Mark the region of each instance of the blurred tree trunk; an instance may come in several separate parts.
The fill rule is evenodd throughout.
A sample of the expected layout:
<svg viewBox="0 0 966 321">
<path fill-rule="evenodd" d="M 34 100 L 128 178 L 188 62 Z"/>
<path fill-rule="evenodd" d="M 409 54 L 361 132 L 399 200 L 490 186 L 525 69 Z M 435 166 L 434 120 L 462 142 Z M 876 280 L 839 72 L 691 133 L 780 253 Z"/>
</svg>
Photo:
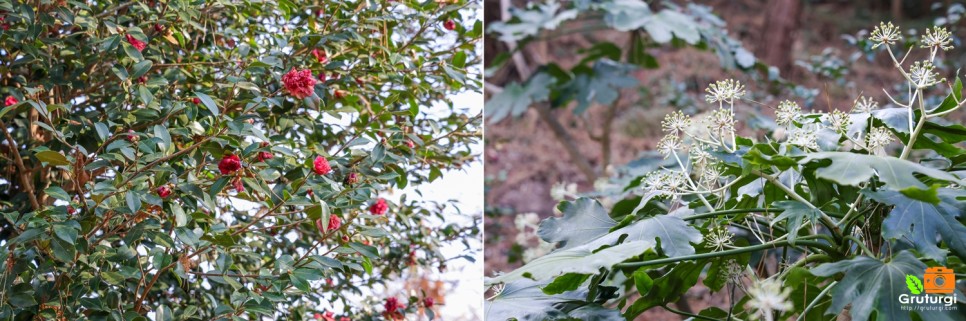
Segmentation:
<svg viewBox="0 0 966 321">
<path fill-rule="evenodd" d="M 802 9 L 802 0 L 772 0 L 767 2 L 765 27 L 759 49 L 759 56 L 765 63 L 779 68 L 783 76 L 787 76 L 792 69 L 793 47 L 800 24 Z"/>
</svg>

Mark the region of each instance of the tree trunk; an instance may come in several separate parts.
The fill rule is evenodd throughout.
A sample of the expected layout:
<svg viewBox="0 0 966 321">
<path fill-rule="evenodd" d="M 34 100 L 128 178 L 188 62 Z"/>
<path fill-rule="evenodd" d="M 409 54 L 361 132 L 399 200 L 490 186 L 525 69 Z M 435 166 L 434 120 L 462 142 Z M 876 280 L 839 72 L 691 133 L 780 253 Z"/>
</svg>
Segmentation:
<svg viewBox="0 0 966 321">
<path fill-rule="evenodd" d="M 793 48 L 797 32 L 799 28 L 802 9 L 802 0 L 773 0 L 767 2 L 766 13 L 766 19 L 759 49 L 759 57 L 767 64 L 778 68 L 784 77 L 792 70 Z"/>
</svg>

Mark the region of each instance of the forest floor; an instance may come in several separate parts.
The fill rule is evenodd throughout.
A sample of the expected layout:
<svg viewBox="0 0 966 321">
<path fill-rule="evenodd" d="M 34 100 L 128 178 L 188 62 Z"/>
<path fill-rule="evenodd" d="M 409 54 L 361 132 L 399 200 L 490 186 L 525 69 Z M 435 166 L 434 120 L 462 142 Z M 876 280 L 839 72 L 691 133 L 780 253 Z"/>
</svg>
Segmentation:
<svg viewBox="0 0 966 321">
<path fill-rule="evenodd" d="M 542 218 L 553 215 L 554 200 L 550 192 L 553 185 L 559 183 L 576 183 L 579 192 L 594 191 L 594 182 L 588 181 L 568 157 L 562 145 L 533 109 L 520 118 L 485 124 L 486 207 L 484 253 L 486 274 L 514 269 L 522 263 L 508 261 L 518 232 L 513 224 L 516 213 L 536 213 Z M 704 101 L 704 89 L 709 82 L 729 78 L 741 80 L 756 99 L 775 105 L 779 99 L 797 99 L 788 92 L 758 87 L 747 72 L 722 69 L 713 53 L 690 48 L 650 49 L 649 53 L 656 56 L 661 68 L 641 71 L 635 75 L 645 89 L 632 95 L 623 95 L 614 126 L 611 149 L 613 165 L 620 166 L 638 158 L 642 153 L 653 149 L 661 134 L 660 121 L 666 113 L 678 108 L 666 103 L 672 98 L 683 99 L 700 110 L 710 108 Z M 823 1 L 819 2 L 805 1 L 802 23 L 793 50 L 793 61 L 808 61 L 828 48 L 832 55 L 842 60 L 848 72 L 841 80 L 815 75 L 799 65 L 782 77 L 802 86 L 817 89 L 819 94 L 811 108 L 817 110 L 848 109 L 860 94 L 874 97 L 883 106 L 888 101 L 880 88 L 890 88 L 900 80 L 887 55 L 877 55 L 870 62 L 864 56 L 851 63 L 849 57 L 860 50 L 843 39 L 843 35 L 854 35 L 862 29 L 870 29 L 880 21 L 889 21 L 888 7 L 869 9 L 863 2 Z M 712 7 L 714 13 L 726 20 L 729 34 L 743 43 L 746 49 L 759 53 L 760 35 L 764 25 L 764 1 L 754 0 L 728 1 L 698 1 Z M 590 34 L 559 37 L 549 42 L 531 43 L 526 51 L 528 61 L 534 66 L 550 60 L 566 68 L 579 62 L 581 57 L 573 54 L 573 47 L 588 47 L 600 39 L 621 43 L 622 34 L 614 32 L 598 32 Z M 572 136 L 581 153 L 599 170 L 603 152 L 598 141 L 591 136 L 600 134 L 606 108 L 597 106 L 578 116 L 568 110 L 556 110 L 555 114 Z M 710 306 L 727 307 L 728 298 L 700 286 L 692 289 L 685 299 L 693 312 Z M 759 113 L 771 117 L 774 113 L 766 106 L 745 103 L 738 107 L 737 116 Z M 938 13 L 927 13 L 918 18 L 895 21 L 904 28 L 927 26 Z M 638 320 L 681 320 L 676 314 L 653 308 Z M 491 83 L 501 85 L 513 79 L 487 79 Z M 961 49 L 948 54 L 964 55 Z"/>
</svg>

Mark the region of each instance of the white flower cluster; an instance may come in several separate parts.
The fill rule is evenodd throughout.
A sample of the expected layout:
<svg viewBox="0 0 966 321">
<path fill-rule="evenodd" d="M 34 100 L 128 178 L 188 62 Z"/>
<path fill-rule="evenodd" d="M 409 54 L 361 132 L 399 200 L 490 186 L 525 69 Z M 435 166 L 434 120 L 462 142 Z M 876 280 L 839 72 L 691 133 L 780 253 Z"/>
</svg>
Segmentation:
<svg viewBox="0 0 966 321">
<path fill-rule="evenodd" d="M 817 150 L 819 149 L 817 136 L 816 132 L 812 130 L 803 129 L 799 129 L 792 132 L 792 133 L 788 140 L 789 144 L 797 146 L 807 150 Z"/>
<path fill-rule="evenodd" d="M 670 133 L 675 134 L 683 133 L 687 129 L 691 126 L 692 123 L 691 118 L 680 111 L 676 111 L 670 113 L 666 115 L 664 120 L 661 122 L 663 130 Z"/>
<path fill-rule="evenodd" d="M 776 123 L 781 126 L 785 126 L 786 127 L 793 124 L 801 115 L 801 108 L 797 103 L 787 100 L 780 102 L 776 111 Z"/>
<path fill-rule="evenodd" d="M 709 230 L 708 234 L 705 235 L 704 242 L 709 248 L 713 248 L 717 251 L 721 251 L 728 247 L 732 246 L 732 239 L 734 234 L 729 231 L 726 226 L 718 226 Z"/>
<path fill-rule="evenodd" d="M 866 146 L 868 150 L 877 155 L 885 155 L 885 147 L 895 140 L 894 138 L 889 130 L 883 127 L 874 127 L 866 137 Z"/>
<path fill-rule="evenodd" d="M 950 43 L 952 42 L 951 33 L 947 31 L 945 27 L 936 27 L 932 29 L 927 28 L 925 33 L 922 37 L 921 42 L 922 40 L 921 48 L 937 48 L 945 51 L 954 48 Z"/>
<path fill-rule="evenodd" d="M 869 113 L 874 110 L 878 109 L 878 102 L 869 97 L 864 96 L 860 96 L 854 103 L 853 109 L 857 112 L 862 113 Z"/>
<path fill-rule="evenodd" d="M 679 191 L 686 186 L 686 181 L 687 179 L 682 172 L 673 170 L 660 170 L 650 172 L 642 178 L 642 185 L 645 190 L 659 192 L 666 195 Z"/>
<path fill-rule="evenodd" d="M 707 103 L 724 102 L 733 104 L 735 99 L 740 99 L 745 93 L 744 86 L 734 79 L 729 79 L 721 81 L 717 81 L 713 84 L 709 84 L 709 87 L 705 89 L 707 93 L 706 98 Z"/>
<path fill-rule="evenodd" d="M 848 129 L 852 124 L 852 121 L 849 113 L 844 112 L 840 110 L 834 110 L 829 116 L 829 121 L 833 130 L 840 133 L 847 133 Z"/>
<path fill-rule="evenodd" d="M 774 320 L 774 313 L 778 311 L 788 311 L 794 308 L 793 304 L 788 299 L 792 289 L 782 286 L 781 281 L 770 279 L 763 279 L 756 282 L 749 288 L 747 292 L 751 298 L 748 301 L 745 306 L 748 310 L 753 310 L 752 319 L 770 321 Z"/>
<path fill-rule="evenodd" d="M 916 61 L 910 69 L 909 76 L 915 84 L 917 86 L 921 88 L 928 87 L 944 81 L 946 79 L 939 79 L 938 73 L 934 71 L 935 67 L 931 61 Z"/>
<path fill-rule="evenodd" d="M 897 41 L 902 39 L 899 28 L 895 26 L 890 22 L 887 24 L 880 21 L 880 25 L 874 28 L 868 39 L 875 43 L 872 48 L 874 49 L 881 45 L 885 44 L 892 45 Z"/>
</svg>

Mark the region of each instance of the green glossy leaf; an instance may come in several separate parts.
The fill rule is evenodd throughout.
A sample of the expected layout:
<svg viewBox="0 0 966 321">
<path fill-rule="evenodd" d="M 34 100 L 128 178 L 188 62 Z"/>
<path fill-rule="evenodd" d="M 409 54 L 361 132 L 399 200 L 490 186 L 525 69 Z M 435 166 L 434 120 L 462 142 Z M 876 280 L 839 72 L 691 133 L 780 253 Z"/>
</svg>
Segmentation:
<svg viewBox="0 0 966 321">
<path fill-rule="evenodd" d="M 46 150 L 48 151 L 41 151 L 36 153 L 35 156 L 40 160 L 54 166 L 69 165 L 70 163 L 65 156 L 57 152 Z"/>
<path fill-rule="evenodd" d="M 780 201 L 773 205 L 784 210 L 781 214 L 776 217 L 773 222 L 777 222 L 785 220 L 785 225 L 787 232 L 789 244 L 794 245 L 800 230 L 805 222 L 810 222 L 814 227 L 822 216 L 821 210 L 809 207 L 807 204 L 797 201 Z"/>
<path fill-rule="evenodd" d="M 966 203 L 958 199 L 966 197 L 966 191 L 949 189 L 939 189 L 937 194 L 941 202 L 933 204 L 910 198 L 898 192 L 886 190 L 874 192 L 869 191 L 863 192 L 871 199 L 881 203 L 894 206 L 882 222 L 882 237 L 889 239 L 896 239 L 909 240 L 922 255 L 940 262 L 946 262 L 947 250 L 940 248 L 936 242 L 937 238 L 942 239 L 948 248 L 961 257 L 966 257 L 966 227 L 959 220 L 966 211 Z"/>
<path fill-rule="evenodd" d="M 548 243 L 561 242 L 561 250 L 581 245 L 607 234 L 611 228 L 618 224 L 610 218 L 603 206 L 594 199 L 586 198 L 580 198 L 572 202 L 561 203 L 558 207 L 563 213 L 563 217 L 551 217 L 541 222 L 538 231 L 539 237 Z"/>
<path fill-rule="evenodd" d="M 808 154 L 800 163 L 806 163 L 819 160 L 828 160 L 832 162 L 829 166 L 818 168 L 815 172 L 818 177 L 846 185 L 855 186 L 868 181 L 874 177 L 885 183 L 887 187 L 897 190 L 913 187 L 925 190 L 929 187 L 917 178 L 914 173 L 922 174 L 935 179 L 963 184 L 960 178 L 952 174 L 893 157 L 867 155 L 842 152 L 821 152 Z"/>
<path fill-rule="evenodd" d="M 909 294 L 906 284 L 906 275 L 921 275 L 927 267 L 907 251 L 901 251 L 887 262 L 864 256 L 857 257 L 853 259 L 823 264 L 811 270 L 814 275 L 830 277 L 839 273 L 844 273 L 843 277 L 832 289 L 832 304 L 826 311 L 826 315 L 840 313 L 846 305 L 851 304 L 849 314 L 852 320 L 868 320 L 875 310 L 878 316 L 877 320 L 894 321 L 910 321 L 912 313 L 918 314 L 923 320 L 959 320 L 955 317 L 958 311 L 919 311 L 913 312 L 902 310 L 898 297 L 902 294 Z"/>
</svg>

